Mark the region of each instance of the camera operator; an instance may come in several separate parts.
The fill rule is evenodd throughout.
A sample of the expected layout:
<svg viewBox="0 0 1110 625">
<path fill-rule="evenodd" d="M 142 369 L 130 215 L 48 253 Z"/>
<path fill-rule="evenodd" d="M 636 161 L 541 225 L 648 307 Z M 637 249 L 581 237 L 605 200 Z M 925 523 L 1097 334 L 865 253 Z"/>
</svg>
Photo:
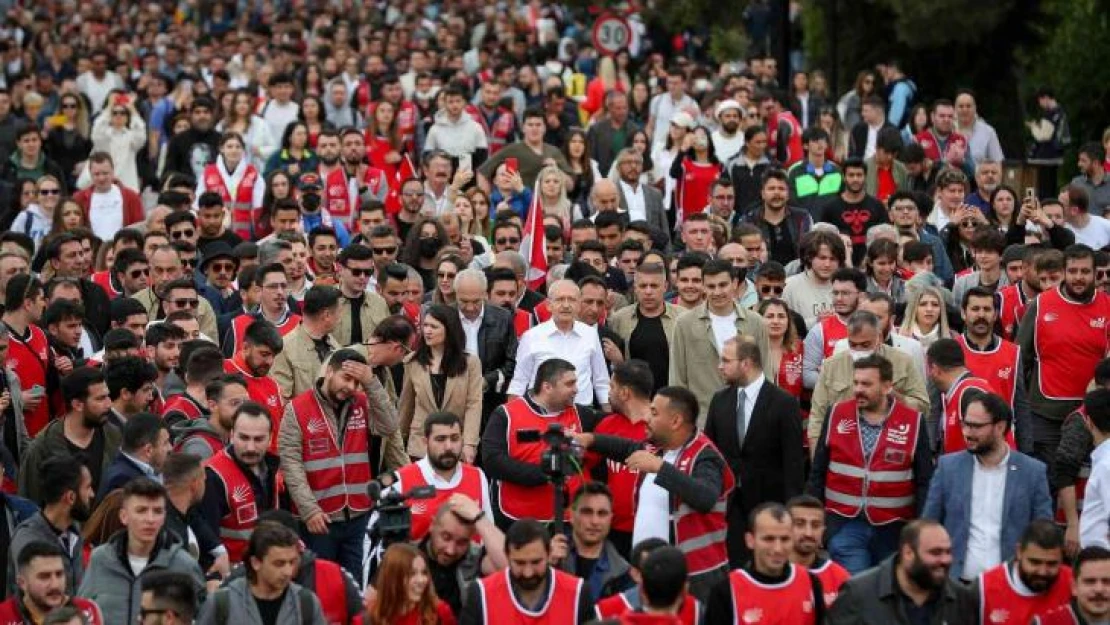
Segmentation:
<svg viewBox="0 0 1110 625">
<path fill-rule="evenodd" d="M 551 560 L 559 569 L 582 578 L 593 601 L 616 594 L 634 585 L 630 572 L 630 565 L 617 551 L 614 545 L 608 540 L 613 514 L 613 497 L 608 487 L 602 482 L 587 482 L 575 493 L 571 507 L 571 537 L 560 535 L 553 536 Z"/>
<path fill-rule="evenodd" d="M 710 440 L 697 430 L 698 402 L 692 392 L 683 387 L 669 386 L 658 390 L 653 399 L 651 416 L 648 422 L 649 441 L 655 452 L 644 449 L 644 443 L 617 437 L 587 433 L 575 436 L 582 445 L 612 460 L 622 462 L 640 474 L 633 543 L 655 536 L 671 542 L 685 554 L 690 575 L 690 593 L 704 602 L 715 583 L 727 577 L 728 563 L 725 535 L 727 524 L 725 515 L 728 498 L 734 486 L 734 478 L 724 459 Z"/>
<path fill-rule="evenodd" d="M 498 526 L 504 529 L 517 519 L 529 518 L 544 522 L 553 520 L 554 487 L 549 481 L 549 474 L 539 465 L 549 444 L 538 436 L 547 432 L 552 424 L 558 424 L 566 434 L 593 430 L 596 417 L 591 409 L 573 404 L 577 391 L 577 375 L 574 366 L 564 359 L 551 358 L 538 367 L 532 389 L 494 410 L 482 438 L 482 463 L 490 478 L 496 480 Z M 567 489 L 573 493 L 578 478 L 570 478 Z M 532 440 L 523 440 L 522 434 L 533 434 Z"/>
</svg>

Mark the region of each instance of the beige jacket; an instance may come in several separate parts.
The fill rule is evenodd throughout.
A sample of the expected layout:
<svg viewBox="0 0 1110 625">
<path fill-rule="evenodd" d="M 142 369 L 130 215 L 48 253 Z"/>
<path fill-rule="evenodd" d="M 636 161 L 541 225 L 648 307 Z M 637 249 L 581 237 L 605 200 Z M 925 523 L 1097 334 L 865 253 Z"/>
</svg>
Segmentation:
<svg viewBox="0 0 1110 625">
<path fill-rule="evenodd" d="M 218 333 L 216 314 L 206 298 L 199 296 L 199 307 L 197 311 L 197 316 L 201 333 L 218 344 L 221 339 Z M 134 294 L 132 298 L 140 302 L 146 309 L 151 320 L 165 317 L 161 313 L 160 301 L 151 289 L 147 288 Z"/>
<path fill-rule="evenodd" d="M 426 442 L 423 432 L 424 419 L 431 413 L 441 411 L 450 412 L 458 416 L 463 422 L 463 444 L 477 446 L 480 437 L 481 415 L 483 392 L 483 379 L 480 362 L 476 356 L 467 354 L 467 371 L 465 376 L 447 376 L 442 406 L 436 404 L 429 370 L 414 359 L 414 354 L 406 358 L 404 380 L 400 398 L 401 430 L 408 442 L 407 452 L 411 457 L 422 457 L 426 455 Z"/>
<path fill-rule="evenodd" d="M 270 374 L 277 382 L 281 390 L 283 400 L 287 402 L 293 397 L 313 388 L 323 364 L 318 355 L 313 341 L 302 323 L 283 338 L 283 348 L 281 353 L 276 356 Z M 331 350 L 335 351 L 339 346 L 332 337 L 326 337 L 331 345 Z"/>
<path fill-rule="evenodd" d="M 375 475 L 391 473 L 403 466 L 411 463 L 411 460 L 406 452 L 402 435 L 402 431 L 399 426 L 392 434 L 387 437 L 383 438 L 381 453 L 381 465 L 375 469 Z M 398 406 L 398 394 L 391 374 L 388 370 L 378 380 L 384 379 L 383 386 L 392 405 Z M 367 350 L 364 344 L 349 346 L 354 350 L 369 359 Z"/>
<path fill-rule="evenodd" d="M 814 442 L 821 436 L 823 424 L 830 409 L 836 404 L 853 396 L 853 360 L 850 352 L 844 351 L 835 354 L 823 362 L 819 378 L 812 395 L 810 416 L 808 423 L 808 434 L 812 449 L 816 449 Z M 875 353 L 887 359 L 893 364 L 893 374 L 894 390 L 903 402 L 924 414 L 928 414 L 930 401 L 924 378 L 911 357 L 899 350 L 883 344 Z"/>
<path fill-rule="evenodd" d="M 685 387 L 692 391 L 698 400 L 699 407 L 698 428 L 704 428 L 708 407 L 713 395 L 726 385 L 718 370 L 720 355 L 718 351 L 707 303 L 702 304 L 680 315 L 675 323 L 674 334 L 670 341 L 669 384 Z M 766 326 L 762 316 L 733 302 L 737 317 L 735 323 L 737 334 L 750 337 L 759 345 L 763 359 L 763 371 L 772 373 Z"/>
<path fill-rule="evenodd" d="M 637 304 L 631 304 L 620 309 L 608 317 L 606 324 L 610 329 L 622 338 L 625 344 L 624 355 L 625 359 L 630 358 L 630 338 L 638 324 L 640 317 Z M 668 345 L 673 341 L 674 331 L 677 319 L 686 311 L 670 303 L 666 303 L 661 321 Z"/>
<path fill-rule="evenodd" d="M 388 306 L 383 298 L 376 293 L 367 292 L 360 310 L 361 327 L 363 340 L 367 339 L 380 322 L 389 316 Z M 351 344 L 352 316 L 349 300 L 341 294 L 339 299 L 338 322 L 331 334 L 339 346 L 345 347 Z"/>
</svg>

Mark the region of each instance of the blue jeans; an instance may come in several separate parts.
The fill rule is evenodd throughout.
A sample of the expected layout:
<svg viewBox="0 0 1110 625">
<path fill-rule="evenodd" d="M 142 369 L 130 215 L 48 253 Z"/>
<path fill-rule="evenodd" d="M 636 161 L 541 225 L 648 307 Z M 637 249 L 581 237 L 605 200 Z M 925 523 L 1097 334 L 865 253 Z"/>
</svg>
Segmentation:
<svg viewBox="0 0 1110 625">
<path fill-rule="evenodd" d="M 345 569 L 357 580 L 362 579 L 363 569 L 364 541 L 370 514 L 364 514 L 346 521 L 329 521 L 327 534 L 313 534 L 305 530 L 303 535 L 306 546 L 314 551 L 318 557 L 336 562 Z"/>
<path fill-rule="evenodd" d="M 829 539 L 827 547 L 830 559 L 845 567 L 853 576 L 876 565 L 897 551 L 899 536 L 903 523 L 897 522 L 880 526 L 872 526 L 861 513 L 859 517 L 848 519 L 834 515 L 829 515 Z"/>
</svg>

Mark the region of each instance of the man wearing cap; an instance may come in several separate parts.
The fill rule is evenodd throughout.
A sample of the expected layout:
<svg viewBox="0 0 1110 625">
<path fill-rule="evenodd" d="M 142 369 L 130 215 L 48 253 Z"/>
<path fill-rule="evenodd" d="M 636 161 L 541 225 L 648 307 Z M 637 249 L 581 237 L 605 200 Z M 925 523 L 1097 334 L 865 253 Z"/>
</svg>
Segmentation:
<svg viewBox="0 0 1110 625">
<path fill-rule="evenodd" d="M 720 102 L 717 106 L 715 114 L 720 127 L 711 134 L 711 138 L 717 158 L 723 163 L 737 155 L 744 145 L 744 135 L 740 128 L 743 117 L 742 107 L 735 99 L 727 99 Z"/>
<path fill-rule="evenodd" d="M 613 90 L 605 96 L 605 118 L 592 125 L 587 132 L 587 144 L 590 150 L 589 156 L 596 161 L 601 172 L 608 172 L 617 154 L 623 149 L 631 145 L 631 139 L 638 127 L 629 119 L 629 106 L 627 94 Z"/>
<path fill-rule="evenodd" d="M 223 241 L 217 240 L 202 248 L 203 258 L 198 268 L 205 278 L 202 293 L 219 316 L 235 310 L 235 304 L 230 298 L 236 292 L 233 282 L 238 273 L 239 262 L 233 253 L 231 247 Z"/>
<path fill-rule="evenodd" d="M 300 176 L 298 180 L 298 187 L 300 194 L 301 223 L 304 233 L 310 233 L 316 228 L 322 225 L 334 228 L 340 247 L 346 247 L 350 242 L 350 235 L 342 220 L 334 219 L 326 208 L 322 208 L 322 183 L 318 174 L 310 172 Z"/>
</svg>

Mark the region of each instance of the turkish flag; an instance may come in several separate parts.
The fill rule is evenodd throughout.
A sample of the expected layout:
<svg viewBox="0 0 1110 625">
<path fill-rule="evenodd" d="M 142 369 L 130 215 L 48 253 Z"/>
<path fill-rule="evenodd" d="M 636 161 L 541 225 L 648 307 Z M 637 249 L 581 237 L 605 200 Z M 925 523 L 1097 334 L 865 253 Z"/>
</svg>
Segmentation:
<svg viewBox="0 0 1110 625">
<path fill-rule="evenodd" d="M 546 253 L 543 218 L 543 210 L 540 202 L 539 183 L 537 179 L 524 228 L 520 251 L 529 265 L 526 280 L 529 288 L 533 290 L 539 290 L 543 287 L 548 269 L 548 261 Z"/>
</svg>

